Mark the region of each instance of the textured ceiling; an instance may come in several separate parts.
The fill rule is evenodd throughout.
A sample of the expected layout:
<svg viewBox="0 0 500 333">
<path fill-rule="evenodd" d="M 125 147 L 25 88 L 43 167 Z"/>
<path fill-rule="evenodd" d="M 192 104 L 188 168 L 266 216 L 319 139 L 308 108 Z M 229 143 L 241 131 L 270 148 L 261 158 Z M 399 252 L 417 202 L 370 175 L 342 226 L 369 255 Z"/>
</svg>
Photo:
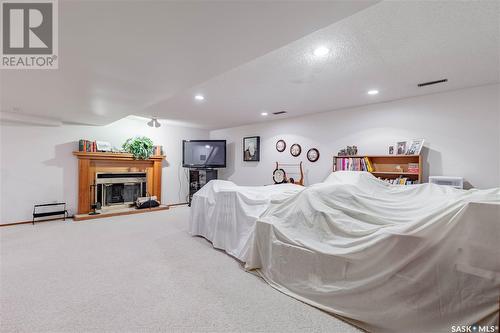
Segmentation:
<svg viewBox="0 0 500 333">
<path fill-rule="evenodd" d="M 150 2 L 140 5 L 136 2 L 61 2 L 60 7 L 60 69 L 51 71 L 2 71 L 2 110 L 47 116 L 67 122 L 104 124 L 130 114 L 188 122 L 209 128 L 219 128 L 265 121 L 260 112 L 288 111 L 287 117 L 373 103 L 491 83 L 500 82 L 500 9 L 498 1 L 464 2 L 439 1 L 331 2 L 198 2 L 194 3 Z M 318 59 L 311 54 L 316 46 L 326 46 L 332 50 L 327 57 Z M 417 82 L 448 78 L 448 83 L 417 89 Z M 200 93 L 206 97 L 205 101 L 194 101 L 193 96 Z M 366 95 L 368 89 L 378 89 L 380 93 L 374 96 Z"/>
<path fill-rule="evenodd" d="M 190 88 L 342 19 L 377 2 L 372 0 L 362 1 L 202 1 L 60 1 L 59 2 L 59 70 L 5 70 L 0 72 L 1 95 L 1 110 L 14 118 L 16 113 L 51 118 L 56 121 L 95 124 L 105 124 L 131 114 L 146 115 L 148 106 L 167 101 Z M 169 119 L 169 110 L 161 110 L 157 115 Z M 184 120 L 191 120 L 192 112 Z M 179 119 L 177 111 L 175 117 Z"/>
<path fill-rule="evenodd" d="M 379 3 L 337 23 L 329 26 L 183 92 L 149 107 L 143 115 L 160 115 L 175 119 L 195 119 L 212 128 L 239 125 L 267 120 L 277 116 L 261 117 L 260 112 L 288 111 L 287 117 L 393 100 L 403 98 L 492 83 L 500 82 L 500 13 L 499 2 L 416 2 L 393 1 Z M 319 59 L 312 56 L 313 48 L 323 44 L 333 50 L 328 57 Z M 418 88 L 417 83 L 447 78 L 448 82 L 443 84 Z M 198 104 L 191 97 L 199 91 L 206 96 L 206 101 Z M 366 95 L 369 89 L 378 89 L 380 93 L 374 96 Z"/>
</svg>

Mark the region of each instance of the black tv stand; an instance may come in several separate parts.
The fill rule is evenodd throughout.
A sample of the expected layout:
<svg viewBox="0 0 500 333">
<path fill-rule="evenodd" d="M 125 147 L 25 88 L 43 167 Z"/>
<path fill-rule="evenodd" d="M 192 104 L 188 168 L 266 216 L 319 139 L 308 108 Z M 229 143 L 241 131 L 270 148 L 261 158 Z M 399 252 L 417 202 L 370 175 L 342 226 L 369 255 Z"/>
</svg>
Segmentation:
<svg viewBox="0 0 500 333">
<path fill-rule="evenodd" d="M 207 183 L 211 180 L 217 179 L 218 175 L 218 170 L 214 169 L 206 169 L 189 169 L 189 196 L 188 205 L 191 206 L 192 196 Z"/>
</svg>

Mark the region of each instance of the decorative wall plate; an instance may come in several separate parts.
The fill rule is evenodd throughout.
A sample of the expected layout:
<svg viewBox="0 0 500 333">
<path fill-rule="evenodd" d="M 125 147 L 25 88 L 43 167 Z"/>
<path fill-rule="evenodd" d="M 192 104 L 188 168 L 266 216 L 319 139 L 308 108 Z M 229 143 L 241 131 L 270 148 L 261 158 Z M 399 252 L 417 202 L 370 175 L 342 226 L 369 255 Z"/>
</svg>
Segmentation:
<svg viewBox="0 0 500 333">
<path fill-rule="evenodd" d="M 279 152 L 283 152 L 286 148 L 286 143 L 285 141 L 281 139 L 276 142 L 276 150 Z"/>
<path fill-rule="evenodd" d="M 301 153 L 301 146 L 298 144 L 293 144 L 290 148 L 290 152 L 292 156 L 296 157 L 300 155 Z"/>
<path fill-rule="evenodd" d="M 281 169 L 275 169 L 273 173 L 273 179 L 275 183 L 276 184 L 280 184 L 285 182 L 286 180 L 286 175 L 284 170 L 280 168 Z"/>
<path fill-rule="evenodd" d="M 311 162 L 315 162 L 319 159 L 320 155 L 319 150 L 315 148 L 312 148 L 308 150 L 307 155 L 307 159 Z"/>
</svg>

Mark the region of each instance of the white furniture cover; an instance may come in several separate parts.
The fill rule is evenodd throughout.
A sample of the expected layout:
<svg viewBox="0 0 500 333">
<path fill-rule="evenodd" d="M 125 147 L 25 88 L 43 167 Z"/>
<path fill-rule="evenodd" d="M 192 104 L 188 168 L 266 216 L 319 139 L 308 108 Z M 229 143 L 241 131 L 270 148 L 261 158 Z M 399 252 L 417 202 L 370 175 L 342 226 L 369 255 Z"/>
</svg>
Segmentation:
<svg viewBox="0 0 500 333">
<path fill-rule="evenodd" d="M 189 229 L 190 234 L 202 236 L 211 241 L 214 247 L 225 251 L 245 263 L 256 220 L 269 206 L 271 202 L 276 204 L 305 189 L 301 186 L 292 184 L 284 184 L 265 186 L 237 186 L 233 182 L 220 180 L 212 180 L 195 193 L 192 200 Z"/>
<path fill-rule="evenodd" d="M 371 332 L 452 332 L 453 326 L 477 323 L 490 324 L 497 319 L 499 308 L 500 272 L 500 189 L 466 191 L 432 184 L 405 186 L 391 185 L 380 181 L 368 173 L 356 172 L 335 172 L 323 183 L 314 185 L 285 201 L 271 206 L 257 221 L 253 245 L 247 263 L 247 269 L 256 269 L 267 282 L 284 293 L 329 312 L 349 318 L 355 324 Z"/>
</svg>

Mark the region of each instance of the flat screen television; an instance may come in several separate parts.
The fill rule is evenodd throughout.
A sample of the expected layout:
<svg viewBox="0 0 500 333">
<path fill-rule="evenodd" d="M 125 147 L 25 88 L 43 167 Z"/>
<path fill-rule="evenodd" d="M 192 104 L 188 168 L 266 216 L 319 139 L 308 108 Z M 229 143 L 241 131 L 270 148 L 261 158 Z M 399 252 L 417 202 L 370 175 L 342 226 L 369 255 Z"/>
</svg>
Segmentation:
<svg viewBox="0 0 500 333">
<path fill-rule="evenodd" d="M 226 168 L 226 140 L 183 140 L 183 167 L 194 168 Z"/>
</svg>

